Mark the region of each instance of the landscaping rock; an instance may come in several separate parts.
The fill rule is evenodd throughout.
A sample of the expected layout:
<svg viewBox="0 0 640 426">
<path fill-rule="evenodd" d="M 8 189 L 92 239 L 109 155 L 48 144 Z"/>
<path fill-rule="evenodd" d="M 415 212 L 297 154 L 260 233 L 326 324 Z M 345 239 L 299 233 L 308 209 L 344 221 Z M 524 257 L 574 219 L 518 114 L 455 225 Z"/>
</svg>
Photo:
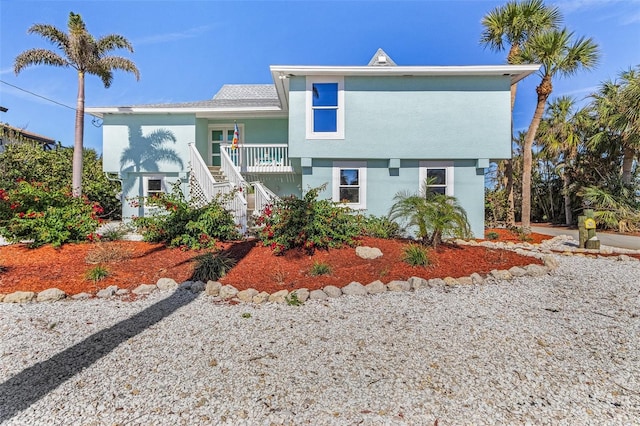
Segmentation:
<svg viewBox="0 0 640 426">
<path fill-rule="evenodd" d="M 51 288 L 38 293 L 36 300 L 39 302 L 51 301 L 55 301 L 63 299 L 66 297 L 66 293 L 59 289 L 55 288 Z"/>
<path fill-rule="evenodd" d="M 219 288 L 219 297 L 225 300 L 230 299 L 236 297 L 238 290 L 234 287 L 230 285 L 225 285 Z"/>
<path fill-rule="evenodd" d="M 286 298 L 289 294 L 288 290 L 282 290 L 278 291 L 270 295 L 268 299 L 269 302 L 280 303 L 286 303 Z"/>
<path fill-rule="evenodd" d="M 123 296 L 129 294 L 129 290 L 127 289 L 120 289 L 116 291 L 115 295 L 118 296 Z"/>
<path fill-rule="evenodd" d="M 328 298 L 327 294 L 322 290 L 314 290 L 310 292 L 309 297 L 310 300 L 327 300 Z"/>
<path fill-rule="evenodd" d="M 3 300 L 5 296 L 5 294 L 0 294 L 0 303 L 4 301 Z"/>
<path fill-rule="evenodd" d="M 299 301 L 303 303 L 307 301 L 309 299 L 310 293 L 308 289 L 304 288 L 300 288 L 291 292 L 291 294 L 296 294 L 297 297 Z"/>
<path fill-rule="evenodd" d="M 558 268 L 559 266 L 559 261 L 552 255 L 545 255 L 543 258 L 544 265 L 550 270 L 554 270 Z"/>
<path fill-rule="evenodd" d="M 418 290 L 429 287 L 429 283 L 428 280 L 418 277 L 410 277 L 408 281 L 410 285 L 413 290 Z"/>
<path fill-rule="evenodd" d="M 101 298 L 108 298 L 114 296 L 118 288 L 115 284 L 97 292 L 96 297 Z"/>
<path fill-rule="evenodd" d="M 156 285 L 158 289 L 162 291 L 167 290 L 172 290 L 177 288 L 178 287 L 178 283 L 174 280 L 170 278 L 161 278 L 157 281 Z"/>
<path fill-rule="evenodd" d="M 547 275 L 548 271 L 547 267 L 541 265 L 535 264 L 530 264 L 525 267 L 525 271 L 526 270 L 528 275 L 534 277 Z"/>
<path fill-rule="evenodd" d="M 156 290 L 158 288 L 154 285 L 148 284 L 141 284 L 132 291 L 133 294 L 140 295 L 144 295 L 149 294 Z"/>
<path fill-rule="evenodd" d="M 250 289 L 243 290 L 238 292 L 236 296 L 240 301 L 248 303 L 253 302 L 253 298 L 259 293 L 258 291 L 252 288 L 248 288 Z"/>
<path fill-rule="evenodd" d="M 628 261 L 635 260 L 635 259 L 627 255 L 623 254 L 620 255 L 616 257 L 618 258 L 615 258 L 619 261 Z"/>
<path fill-rule="evenodd" d="M 261 304 L 267 302 L 269 298 L 269 293 L 263 291 L 259 293 L 253 297 L 252 302 L 256 304 Z"/>
<path fill-rule="evenodd" d="M 195 293 L 199 293 L 204 291 L 206 287 L 205 283 L 201 281 L 195 281 L 197 282 L 193 282 L 191 286 L 190 291 L 195 294 Z"/>
<path fill-rule="evenodd" d="M 360 257 L 361 258 L 370 260 L 378 258 L 383 256 L 383 254 L 380 249 L 374 247 L 360 246 L 356 248 L 356 255 Z"/>
<path fill-rule="evenodd" d="M 367 290 L 365 288 L 361 283 L 357 282 L 352 282 L 346 286 L 342 288 L 342 293 L 346 295 L 349 295 L 362 296 L 367 294 Z"/>
<path fill-rule="evenodd" d="M 480 284 L 480 285 L 484 284 L 485 280 L 481 275 L 477 273 L 473 273 L 470 277 L 473 283 L 476 284 Z"/>
<path fill-rule="evenodd" d="M 497 270 L 493 269 L 490 273 L 491 276 L 497 280 L 509 280 L 513 278 L 513 277 L 509 271 L 505 270 Z"/>
<path fill-rule="evenodd" d="M 449 286 L 453 286 L 458 284 L 458 280 L 452 277 L 448 276 L 442 279 L 444 280 L 445 285 Z"/>
<path fill-rule="evenodd" d="M 325 287 L 324 286 L 323 290 L 328 297 L 331 298 L 337 298 L 341 296 L 343 291 L 339 288 L 335 286 L 330 285 Z"/>
<path fill-rule="evenodd" d="M 401 292 L 408 291 L 412 288 L 411 287 L 408 281 L 404 281 L 396 280 L 389 282 L 387 285 L 388 291 L 395 292 Z"/>
<path fill-rule="evenodd" d="M 521 277 L 527 275 L 527 271 L 526 270 L 522 268 L 517 266 L 514 266 L 508 270 L 510 274 L 514 277 Z"/>
<path fill-rule="evenodd" d="M 473 281 L 471 277 L 460 277 L 456 279 L 458 284 L 465 285 L 472 285 L 473 283 Z"/>
<path fill-rule="evenodd" d="M 4 296 L 3 301 L 5 303 L 24 303 L 32 301 L 35 297 L 35 292 L 26 291 L 28 292 L 22 291 L 17 291 Z"/>
<path fill-rule="evenodd" d="M 76 300 L 83 300 L 91 298 L 91 294 L 84 292 L 76 294 L 72 296 L 71 295 L 71 299 Z"/>
<path fill-rule="evenodd" d="M 446 284 L 443 279 L 439 278 L 432 278 L 434 279 L 429 279 L 428 282 L 430 287 L 441 286 L 445 286 Z"/>
<path fill-rule="evenodd" d="M 208 281 L 205 288 L 205 293 L 210 296 L 218 296 L 222 285 L 220 282 L 214 281 Z"/>
<path fill-rule="evenodd" d="M 374 294 L 383 293 L 387 291 L 387 287 L 386 286 L 382 281 L 378 280 L 375 281 L 370 283 L 365 286 L 364 286 L 368 294 Z"/>
</svg>

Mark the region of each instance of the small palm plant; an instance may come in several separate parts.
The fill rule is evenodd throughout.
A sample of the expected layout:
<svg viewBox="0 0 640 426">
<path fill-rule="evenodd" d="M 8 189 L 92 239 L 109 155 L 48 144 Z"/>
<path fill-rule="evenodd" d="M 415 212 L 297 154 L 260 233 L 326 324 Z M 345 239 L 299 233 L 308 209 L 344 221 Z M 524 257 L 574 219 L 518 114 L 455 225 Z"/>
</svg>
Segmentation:
<svg viewBox="0 0 640 426">
<path fill-rule="evenodd" d="M 426 181 L 421 193 L 413 194 L 406 192 L 399 192 L 394 198 L 394 204 L 391 208 L 389 215 L 391 220 L 404 220 L 408 226 L 417 226 L 417 236 L 425 244 L 436 248 L 446 237 L 468 238 L 471 234 L 470 227 L 465 210 L 459 204 L 455 197 L 428 191 L 430 182 Z"/>
</svg>

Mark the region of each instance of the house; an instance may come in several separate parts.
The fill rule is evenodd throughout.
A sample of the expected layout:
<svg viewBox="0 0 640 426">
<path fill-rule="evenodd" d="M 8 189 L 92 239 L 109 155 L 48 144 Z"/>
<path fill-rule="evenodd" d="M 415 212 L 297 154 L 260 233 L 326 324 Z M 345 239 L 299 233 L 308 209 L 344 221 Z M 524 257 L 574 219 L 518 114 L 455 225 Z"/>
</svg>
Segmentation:
<svg viewBox="0 0 640 426">
<path fill-rule="evenodd" d="M 251 211 L 258 210 L 274 197 L 292 194 L 300 196 L 305 189 L 326 184 L 325 197 L 373 215 L 387 215 L 396 192 L 403 191 L 417 192 L 428 177 L 433 184 L 427 189 L 455 196 L 467 211 L 473 234 L 480 236 L 484 231 L 484 174 L 491 160 L 511 158 L 510 89 L 512 85 L 538 69 L 537 65 L 445 66 L 399 66 L 380 48 L 366 66 L 270 66 L 273 84 L 224 85 L 212 99 L 186 103 L 87 108 L 87 112 L 103 118 L 103 163 L 105 172 L 116 174 L 122 180 L 124 196 L 129 199 L 168 190 L 178 181 L 185 193 L 204 201 L 234 188 L 243 188 L 229 204 L 239 224 L 245 225 Z M 140 216 L 150 213 L 144 205 L 134 206 L 124 202 L 123 217 Z"/>
<path fill-rule="evenodd" d="M 26 141 L 37 142 L 35 143 L 41 144 L 44 150 L 50 150 L 55 147 L 56 141 L 48 137 L 17 128 L 4 123 L 0 123 L 0 152 L 3 152 L 6 146 L 11 143 L 18 143 Z"/>
</svg>

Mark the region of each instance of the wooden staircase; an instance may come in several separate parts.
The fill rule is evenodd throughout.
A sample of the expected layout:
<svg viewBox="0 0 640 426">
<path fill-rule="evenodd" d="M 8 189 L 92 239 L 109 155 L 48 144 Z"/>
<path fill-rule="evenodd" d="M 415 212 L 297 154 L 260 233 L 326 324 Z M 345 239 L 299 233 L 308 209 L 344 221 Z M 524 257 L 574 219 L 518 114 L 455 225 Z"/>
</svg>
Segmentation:
<svg viewBox="0 0 640 426">
<path fill-rule="evenodd" d="M 228 180 L 225 176 L 223 171 L 221 170 L 221 166 L 208 166 L 209 171 L 213 177 L 216 182 L 228 182 Z"/>
</svg>

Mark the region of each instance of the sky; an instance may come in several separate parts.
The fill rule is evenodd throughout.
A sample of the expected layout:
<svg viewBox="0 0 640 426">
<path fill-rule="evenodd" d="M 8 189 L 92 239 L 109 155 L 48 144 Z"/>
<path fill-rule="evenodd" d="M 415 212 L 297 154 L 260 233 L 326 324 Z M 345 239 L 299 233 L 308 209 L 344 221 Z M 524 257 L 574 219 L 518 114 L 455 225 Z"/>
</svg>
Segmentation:
<svg viewBox="0 0 640 426">
<path fill-rule="evenodd" d="M 73 146 L 77 77 L 75 69 L 44 66 L 29 67 L 16 76 L 13 71 L 14 58 L 21 52 L 31 48 L 57 49 L 38 35 L 26 33 L 29 26 L 38 23 L 51 24 L 66 32 L 69 12 L 80 13 L 91 35 L 98 37 L 113 33 L 125 36 L 133 45 L 135 52 L 115 51 L 135 62 L 141 74 L 140 82 L 130 73 L 115 72 L 112 86 L 106 90 L 97 76 L 86 76 L 86 106 L 116 106 L 181 102 L 210 99 L 225 84 L 253 84 L 272 83 L 269 65 L 366 65 L 378 48 L 382 48 L 398 65 L 496 65 L 505 63 L 506 52 L 493 52 L 479 44 L 483 15 L 506 2 L 489 0 L 336 1 L 206 1 L 108 0 L 60 1 L 0 0 L 0 105 L 9 110 L 0 114 L 0 121 L 59 141 L 66 146 Z M 591 37 L 600 47 L 602 56 L 597 69 L 570 78 L 554 80 L 553 96 L 571 95 L 584 104 L 603 81 L 615 78 L 620 72 L 640 64 L 640 0 L 547 0 L 546 4 L 557 6 L 564 17 L 563 24 L 578 36 Z M 526 131 L 535 107 L 535 88 L 541 79 L 533 74 L 519 85 L 514 115 L 514 130 Z M 86 116 L 84 145 L 102 152 L 102 133 L 99 120 Z"/>
</svg>

